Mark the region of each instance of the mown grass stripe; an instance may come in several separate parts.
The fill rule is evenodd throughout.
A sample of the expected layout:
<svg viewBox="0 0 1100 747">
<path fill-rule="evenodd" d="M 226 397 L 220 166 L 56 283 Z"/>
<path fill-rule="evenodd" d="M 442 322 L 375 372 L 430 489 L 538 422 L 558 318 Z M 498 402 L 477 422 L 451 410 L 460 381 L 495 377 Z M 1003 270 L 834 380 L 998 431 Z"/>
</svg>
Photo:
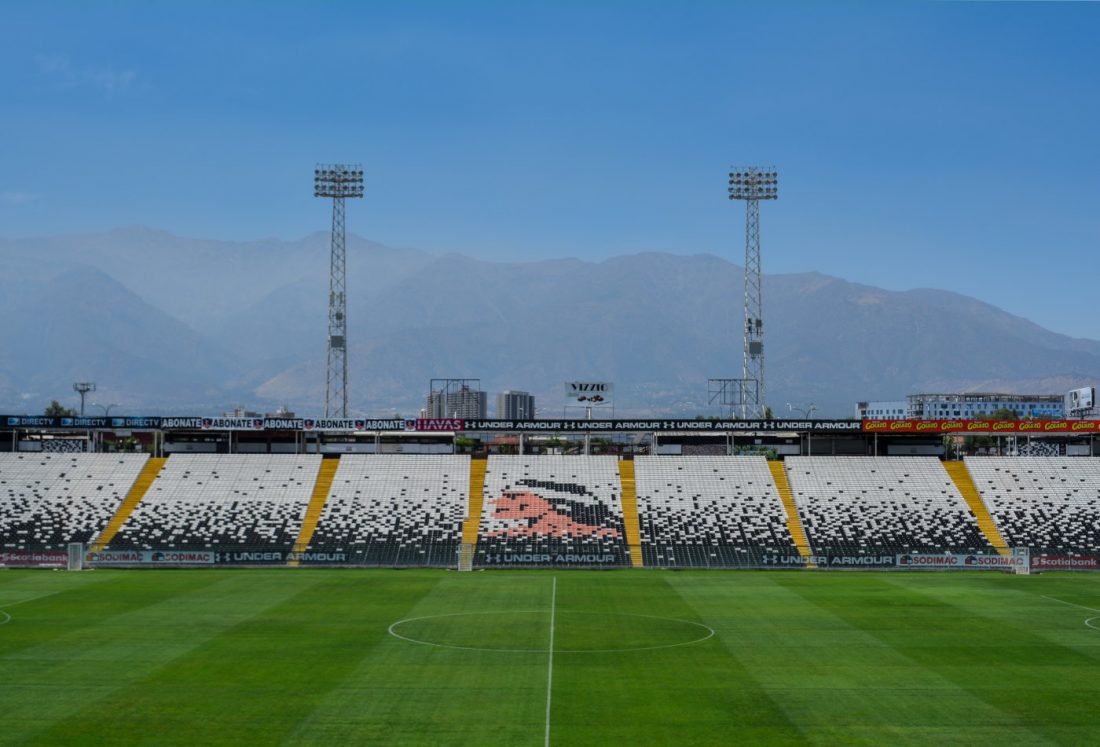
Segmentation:
<svg viewBox="0 0 1100 747">
<path fill-rule="evenodd" d="M 303 569 L 296 571 L 270 570 L 248 571 L 272 582 L 314 576 L 316 581 L 255 615 L 228 628 L 166 664 L 53 727 L 42 736 L 48 741 L 95 734 L 107 745 L 143 744 L 150 732 L 185 735 L 188 744 L 270 744 L 280 742 L 307 718 L 317 703 L 382 640 L 377 631 L 381 622 L 410 608 L 437 583 L 437 578 L 405 578 L 396 573 L 382 579 L 355 572 L 336 573 Z M 365 610 L 364 599 L 372 600 Z"/>
<path fill-rule="evenodd" d="M 823 578 L 812 584 L 809 578 L 783 577 L 777 582 L 824 613 L 848 625 L 859 637 L 850 644 L 872 647 L 884 657 L 899 658 L 908 664 L 910 684 L 921 681 L 940 686 L 939 707 L 934 711 L 926 699 L 913 696 L 890 698 L 895 712 L 885 717 L 923 727 L 933 726 L 947 717 L 961 724 L 994 726 L 1015 740 L 1030 744 L 1053 744 L 1027 715 L 1026 702 L 1006 695 L 1012 687 L 998 678 L 993 666 L 983 670 L 980 663 L 990 664 L 1003 658 L 996 646 L 982 648 L 982 641 L 997 641 L 1006 646 L 1018 637 L 1020 632 L 906 587 L 903 576 L 867 575 L 858 578 L 858 584 L 838 578 Z M 872 597 L 895 612 L 891 618 L 875 608 Z M 875 694 L 868 689 L 865 699 L 872 699 Z M 945 574 L 943 583 L 952 583 Z"/>
<path fill-rule="evenodd" d="M 80 617 L 80 608 L 69 608 L 71 632 L 0 656 L 0 713 L 6 714 L 3 738 L 14 741 L 29 740 L 162 667 L 230 627 L 248 619 L 313 582 L 306 576 L 296 578 L 289 574 L 274 584 L 266 583 L 254 573 L 187 571 L 186 583 L 173 583 L 165 576 L 155 590 L 146 585 L 142 595 L 157 594 L 159 601 L 95 618 Z M 59 598 L 54 596 L 35 605 L 24 605 L 20 614 L 33 609 L 38 615 L 49 614 L 47 607 Z M 79 735 L 66 732 L 58 741 L 94 740 L 95 733 Z M 212 581 L 197 588 L 187 588 L 191 583 L 204 581 L 203 574 L 212 575 Z"/>
<path fill-rule="evenodd" d="M 389 635 L 385 629 L 398 619 L 493 610 L 547 610 L 547 576 L 537 573 L 430 574 L 439 581 L 412 607 L 379 624 L 381 639 L 359 663 L 317 703 L 312 711 L 286 740 L 287 744 L 363 743 L 456 745 L 477 744 L 542 745 L 546 678 L 547 617 L 544 611 L 526 634 L 538 642 L 539 650 L 519 653 L 438 648 L 410 643 Z M 454 637 L 472 628 L 489 640 L 501 632 L 499 617 L 469 617 L 460 631 L 454 618 L 441 618 L 434 630 L 442 643 L 464 642 Z"/>
</svg>

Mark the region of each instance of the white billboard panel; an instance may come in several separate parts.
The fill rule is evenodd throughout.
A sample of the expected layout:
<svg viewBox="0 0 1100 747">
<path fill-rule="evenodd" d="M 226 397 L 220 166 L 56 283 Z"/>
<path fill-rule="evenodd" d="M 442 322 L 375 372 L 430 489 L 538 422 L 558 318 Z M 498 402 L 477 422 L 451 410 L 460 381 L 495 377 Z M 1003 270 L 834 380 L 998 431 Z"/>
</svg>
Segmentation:
<svg viewBox="0 0 1100 747">
<path fill-rule="evenodd" d="M 1066 415 L 1072 414 L 1076 411 L 1093 409 L 1095 405 L 1095 387 L 1085 387 L 1072 390 L 1067 393 L 1065 400 Z"/>
<path fill-rule="evenodd" d="M 605 406 L 613 403 L 614 393 L 614 385 L 610 382 L 592 382 L 572 381 L 565 383 L 565 397 L 568 403 L 575 403 L 582 406 Z"/>
</svg>

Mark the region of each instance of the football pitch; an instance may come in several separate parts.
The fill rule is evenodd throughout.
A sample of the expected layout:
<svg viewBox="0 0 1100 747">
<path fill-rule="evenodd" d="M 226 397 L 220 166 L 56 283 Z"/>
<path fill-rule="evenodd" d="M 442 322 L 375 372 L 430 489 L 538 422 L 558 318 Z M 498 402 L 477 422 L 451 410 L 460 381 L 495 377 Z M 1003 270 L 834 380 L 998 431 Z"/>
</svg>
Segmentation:
<svg viewBox="0 0 1100 747">
<path fill-rule="evenodd" d="M 500 571 L 251 569 L 247 570 L 101 570 L 82 572 L 0 571 L 0 744 L 632 745 L 1100 745 L 1100 575 L 1053 573 L 1024 578 L 997 573 L 626 571 Z"/>
</svg>

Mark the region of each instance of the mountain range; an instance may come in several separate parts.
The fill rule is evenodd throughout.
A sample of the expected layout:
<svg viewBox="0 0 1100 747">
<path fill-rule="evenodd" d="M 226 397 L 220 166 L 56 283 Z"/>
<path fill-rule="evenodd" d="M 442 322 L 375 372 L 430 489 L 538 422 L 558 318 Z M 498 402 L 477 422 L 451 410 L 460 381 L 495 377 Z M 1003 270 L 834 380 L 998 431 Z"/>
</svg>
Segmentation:
<svg viewBox="0 0 1100 747">
<path fill-rule="evenodd" d="M 719 414 L 707 400 L 707 379 L 740 377 L 743 269 L 717 256 L 643 253 L 594 262 L 572 259 L 508 263 L 389 247 L 349 234 L 347 245 L 349 396 L 354 415 L 417 414 L 433 377 L 478 378 L 489 395 L 508 388 L 532 392 L 542 416 L 561 416 L 565 380 L 614 381 L 617 416 Z M 301 414 L 321 414 L 324 395 L 330 236 L 320 232 L 296 241 L 225 242 L 186 238 L 137 226 L 96 234 L 0 239 L 0 412 L 37 414 L 52 399 L 76 403 L 72 382 L 95 381 L 99 389 L 87 400 L 126 414 L 207 413 L 239 407 L 269 411 L 282 404 Z M 1059 393 L 1100 380 L 1100 342 L 1063 336 L 973 298 L 934 289 L 889 291 L 813 272 L 764 276 L 767 400 L 778 415 L 815 403 L 817 416 L 850 417 L 858 400 L 900 399 L 915 392 L 985 391 Z"/>
</svg>

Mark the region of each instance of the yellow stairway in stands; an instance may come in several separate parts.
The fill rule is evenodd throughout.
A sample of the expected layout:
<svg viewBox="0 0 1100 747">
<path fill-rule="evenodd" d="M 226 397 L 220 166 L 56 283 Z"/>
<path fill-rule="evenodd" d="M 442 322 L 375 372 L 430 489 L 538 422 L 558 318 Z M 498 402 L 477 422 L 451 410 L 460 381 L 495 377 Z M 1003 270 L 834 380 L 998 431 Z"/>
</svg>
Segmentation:
<svg viewBox="0 0 1100 747">
<path fill-rule="evenodd" d="M 166 462 L 168 458 L 149 458 L 126 496 L 105 528 L 89 549 L 90 553 L 100 552 L 108 545 L 140 502 Z"/>
<path fill-rule="evenodd" d="M 768 465 L 771 472 L 786 513 L 789 533 L 801 557 L 806 558 L 812 555 L 806 535 L 800 519 L 795 501 L 789 483 L 784 464 L 780 461 L 768 461 Z M 806 567 L 814 567 L 811 563 Z"/>
<path fill-rule="evenodd" d="M 635 464 L 633 460 L 618 460 L 621 489 L 621 499 L 623 511 L 626 540 L 629 549 L 632 567 L 643 567 L 643 561 L 640 543 L 640 529 L 637 502 L 635 475 Z"/>
<path fill-rule="evenodd" d="M 1010 550 L 995 524 L 963 461 L 949 461 L 943 463 L 947 472 L 977 519 L 978 525 L 986 539 L 1000 555 L 1005 556 L 1010 555 Z"/>
<path fill-rule="evenodd" d="M 464 521 L 462 536 L 462 543 L 475 546 L 477 542 L 478 534 L 484 499 L 484 487 L 487 464 L 487 459 L 481 458 L 472 458 L 470 464 L 469 493 L 469 502 L 468 513 Z"/>
<path fill-rule="evenodd" d="M 340 463 L 339 457 L 331 458 L 323 458 L 318 473 L 312 493 L 309 505 L 292 552 L 296 554 L 305 552 L 308 548 L 331 489 L 332 484 Z M 287 561 L 289 566 L 298 566 L 300 561 L 296 556 Z"/>
</svg>

